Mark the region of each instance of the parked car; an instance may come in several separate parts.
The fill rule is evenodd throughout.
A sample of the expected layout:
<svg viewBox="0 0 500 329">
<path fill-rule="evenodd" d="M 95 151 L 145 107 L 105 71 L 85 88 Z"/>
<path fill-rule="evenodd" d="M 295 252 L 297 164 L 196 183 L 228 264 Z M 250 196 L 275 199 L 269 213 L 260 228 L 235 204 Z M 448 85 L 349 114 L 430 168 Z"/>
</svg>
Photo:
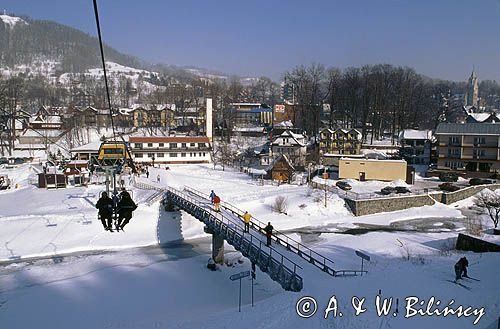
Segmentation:
<svg viewBox="0 0 500 329">
<path fill-rule="evenodd" d="M 344 181 L 338 181 L 336 184 L 337 187 L 343 190 L 347 191 L 352 189 L 352 186 L 346 182 Z"/>
<path fill-rule="evenodd" d="M 492 180 L 486 179 L 477 178 L 473 178 L 469 180 L 469 184 L 472 185 L 481 185 L 492 184 L 493 182 Z"/>
<path fill-rule="evenodd" d="M 388 195 L 394 193 L 396 193 L 396 188 L 395 188 L 391 186 L 387 186 L 383 188 L 382 188 L 380 192 L 380 193 L 384 195 Z"/>
<path fill-rule="evenodd" d="M 0 165 L 3 164 L 8 164 L 9 162 L 7 158 L 3 157 L 1 158 L 0 159 Z"/>
<path fill-rule="evenodd" d="M 397 186 L 396 188 L 395 186 L 396 192 L 397 193 L 409 193 L 411 192 L 407 187 L 403 186 Z"/>
<path fill-rule="evenodd" d="M 457 191 L 461 188 L 449 182 L 447 182 L 439 185 L 439 188 L 444 191 L 451 192 Z"/>
<path fill-rule="evenodd" d="M 439 179 L 444 182 L 455 182 L 458 180 L 458 176 L 456 173 L 452 172 L 443 172 L 439 174 Z"/>
</svg>

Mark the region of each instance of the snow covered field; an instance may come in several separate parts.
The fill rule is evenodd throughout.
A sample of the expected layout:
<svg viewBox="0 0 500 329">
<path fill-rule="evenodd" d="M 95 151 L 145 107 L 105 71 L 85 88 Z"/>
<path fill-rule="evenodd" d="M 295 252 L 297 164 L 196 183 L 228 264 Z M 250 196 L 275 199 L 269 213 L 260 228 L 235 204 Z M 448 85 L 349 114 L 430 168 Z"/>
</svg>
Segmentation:
<svg viewBox="0 0 500 329">
<path fill-rule="evenodd" d="M 305 266 L 300 272 L 305 287 L 300 293 L 285 292 L 265 274 L 258 271 L 255 289 L 255 307 L 250 306 L 250 280 L 243 279 L 242 312 L 238 313 L 238 283 L 229 280 L 229 276 L 251 268 L 246 259 L 212 273 L 205 268 L 210 252 L 211 240 L 198 220 L 184 213 L 162 211 L 158 201 L 151 204 L 144 202 L 155 192 L 131 188 L 132 196 L 140 205 L 125 232 L 105 233 L 96 217 L 94 205 L 103 186 L 77 187 L 55 190 L 39 189 L 28 184 L 29 166 L 23 165 L 13 169 L 0 169 L 0 174 L 7 173 L 20 188 L 0 192 L 0 317 L 0 328 L 297 328 L 496 328 L 496 320 L 500 314 L 500 282 L 495 271 L 500 265 L 498 253 L 479 254 L 450 251 L 458 232 L 466 229 L 460 208 L 470 206 L 470 199 L 451 206 L 437 205 L 354 218 L 336 194 L 329 194 L 328 207 L 323 206 L 323 192 L 311 190 L 305 186 L 261 186 L 244 174 L 229 170 L 224 172 L 209 165 L 186 165 L 170 166 L 170 170 L 150 168 L 150 177 L 138 179 L 154 185 L 159 174 L 161 184 L 181 188 L 186 185 L 206 193 L 213 189 L 220 197 L 264 222 L 271 221 L 276 229 L 287 232 L 315 250 L 334 260 L 339 269 L 359 269 L 361 260 L 353 252 L 360 249 L 372 257 L 365 265 L 370 273 L 362 277 L 333 278 L 312 266 Z M 479 316 L 413 316 L 406 319 L 405 298 L 415 296 L 426 302 L 433 296 L 445 306 L 453 299 L 453 308 L 462 305 L 485 310 L 477 325 L 472 324 Z M 446 281 L 453 279 L 453 264 L 464 255 L 468 257 L 470 275 L 482 280 L 463 282 L 470 290 Z M 380 290 L 382 297 L 399 298 L 398 315 L 393 316 L 397 306 L 392 305 L 390 315 L 378 317 L 375 310 L 375 299 Z M 315 297 L 318 308 L 316 314 L 308 319 L 297 316 L 296 302 L 304 296 Z M 375 231 L 357 235 L 339 234 L 349 228 L 370 228 L 375 226 L 394 227 L 399 229 Z M 287 215 L 272 212 L 271 207 L 279 194 L 288 198 Z M 326 306 L 334 294 L 342 316 L 324 318 Z M 355 317 L 351 301 L 352 296 L 365 297 L 366 312 Z M 228 259 L 238 259 L 238 254 L 228 247 Z M 484 218 L 483 226 L 490 227 L 490 223 Z M 413 232 L 414 227 L 424 228 Z"/>
</svg>

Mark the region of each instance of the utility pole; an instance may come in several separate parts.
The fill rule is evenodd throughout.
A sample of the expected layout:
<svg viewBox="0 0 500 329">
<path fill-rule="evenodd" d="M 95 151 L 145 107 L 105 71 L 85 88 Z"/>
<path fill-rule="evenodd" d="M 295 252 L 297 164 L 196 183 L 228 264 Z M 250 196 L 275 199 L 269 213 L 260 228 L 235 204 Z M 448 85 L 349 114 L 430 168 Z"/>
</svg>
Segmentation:
<svg viewBox="0 0 500 329">
<path fill-rule="evenodd" d="M 324 180 L 324 189 L 325 193 L 324 197 L 324 201 L 325 209 L 327 206 L 327 183 L 328 175 L 327 170 L 325 165 L 324 170 L 323 176 Z"/>
</svg>

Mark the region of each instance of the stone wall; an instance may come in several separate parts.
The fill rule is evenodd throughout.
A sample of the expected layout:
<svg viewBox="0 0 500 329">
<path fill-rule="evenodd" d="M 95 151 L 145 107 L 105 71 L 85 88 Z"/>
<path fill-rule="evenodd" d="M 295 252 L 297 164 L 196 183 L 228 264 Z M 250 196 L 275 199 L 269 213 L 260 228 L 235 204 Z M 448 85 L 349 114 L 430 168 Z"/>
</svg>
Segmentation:
<svg viewBox="0 0 500 329">
<path fill-rule="evenodd" d="M 405 196 L 360 200 L 345 199 L 346 203 L 355 216 L 361 216 L 383 212 L 388 212 L 407 209 L 414 207 L 419 207 L 427 205 L 432 205 L 441 200 L 442 193 L 438 192 L 439 193 L 421 195 Z"/>
<path fill-rule="evenodd" d="M 460 233 L 457 240 L 456 247 L 457 250 L 471 251 L 478 252 L 500 252 L 500 245 L 489 242 L 476 238 L 466 235 Z"/>
<path fill-rule="evenodd" d="M 480 192 L 484 189 L 487 188 L 493 191 L 500 188 L 500 184 L 492 184 L 490 185 L 480 185 L 468 187 L 457 191 L 453 192 L 444 193 L 441 202 L 445 204 L 449 204 L 465 199 L 474 195 Z"/>
<path fill-rule="evenodd" d="M 432 192 L 428 194 L 400 196 L 401 195 L 382 198 L 379 197 L 375 198 L 357 199 L 361 196 L 351 192 L 342 192 L 345 202 L 355 216 L 360 216 L 372 214 L 402 210 L 414 207 L 419 207 L 427 205 L 433 205 L 436 201 L 447 205 L 470 197 L 480 192 L 486 188 L 493 191 L 500 188 L 500 184 L 491 184 L 487 185 L 470 186 L 454 192 Z M 311 186 L 314 188 L 324 189 L 324 185 L 312 181 Z M 327 186 L 329 192 L 338 190 L 332 186 Z"/>
</svg>

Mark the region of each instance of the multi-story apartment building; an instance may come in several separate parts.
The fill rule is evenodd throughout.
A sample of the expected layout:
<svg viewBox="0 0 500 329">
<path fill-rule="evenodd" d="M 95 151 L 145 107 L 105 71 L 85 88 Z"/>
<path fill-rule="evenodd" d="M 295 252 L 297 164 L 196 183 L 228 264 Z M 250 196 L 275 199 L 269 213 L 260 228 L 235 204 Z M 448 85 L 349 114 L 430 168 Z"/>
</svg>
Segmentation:
<svg viewBox="0 0 500 329">
<path fill-rule="evenodd" d="M 334 130 L 330 129 L 325 129 L 320 132 L 320 142 L 319 146 L 320 156 L 323 156 L 325 154 L 342 154 L 351 155 L 360 154 L 360 151 L 362 143 L 362 136 L 360 132 L 356 129 L 339 129 Z"/>
<path fill-rule="evenodd" d="M 273 119 L 273 109 L 269 107 L 265 104 L 257 103 L 231 103 L 229 105 L 233 114 L 234 118 L 234 124 L 239 127 L 262 126 L 267 126 L 272 125 Z"/>
<path fill-rule="evenodd" d="M 437 128 L 435 134 L 438 140 L 438 170 L 451 170 L 460 171 L 469 176 L 489 176 L 500 171 L 500 124 L 488 123 L 468 123 L 464 124 L 444 123 L 440 123 Z"/>
<path fill-rule="evenodd" d="M 137 104 L 132 107 L 132 111 L 129 111 L 129 115 L 133 116 L 133 123 L 134 127 L 159 127 L 174 126 L 174 119 L 175 105 L 171 104 L 163 105 L 151 105 Z"/>
<path fill-rule="evenodd" d="M 161 136 L 136 137 L 132 136 L 129 139 L 131 153 L 134 161 L 139 163 L 160 164 L 170 164 L 203 163 L 207 163 L 211 162 L 211 150 L 209 138 L 204 136 L 177 136 L 173 137 Z"/>
<path fill-rule="evenodd" d="M 399 137 L 399 141 L 401 146 L 400 153 L 402 157 L 406 160 L 408 164 L 421 164 L 426 165 L 430 164 L 433 136 L 431 130 L 416 130 L 409 129 L 401 131 Z"/>
</svg>

